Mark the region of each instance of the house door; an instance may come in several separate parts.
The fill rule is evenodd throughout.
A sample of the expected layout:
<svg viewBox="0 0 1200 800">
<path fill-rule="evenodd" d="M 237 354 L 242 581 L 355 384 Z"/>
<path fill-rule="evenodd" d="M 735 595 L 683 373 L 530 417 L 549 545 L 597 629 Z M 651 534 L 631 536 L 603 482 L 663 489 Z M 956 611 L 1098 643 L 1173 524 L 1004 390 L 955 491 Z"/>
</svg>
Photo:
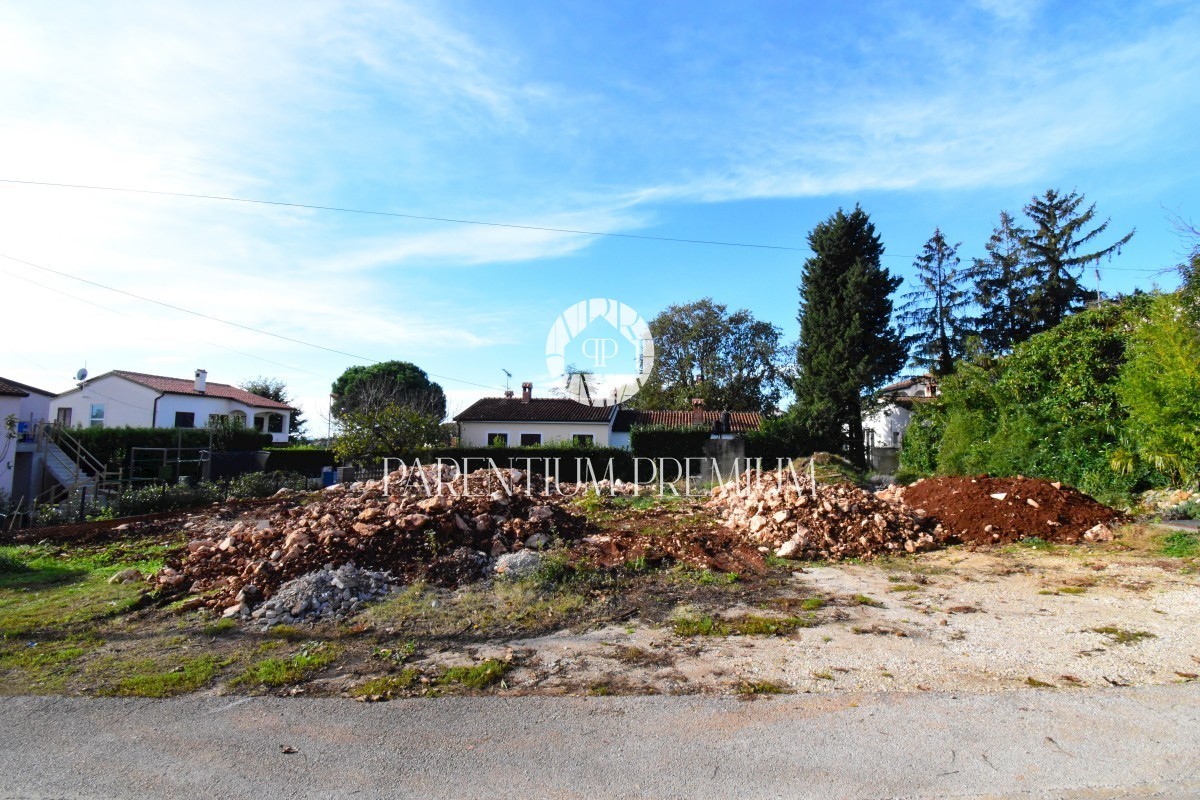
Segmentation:
<svg viewBox="0 0 1200 800">
<path fill-rule="evenodd" d="M 63 427 L 70 427 L 72 420 L 72 407 L 60 407 L 57 411 L 56 423 Z"/>
</svg>

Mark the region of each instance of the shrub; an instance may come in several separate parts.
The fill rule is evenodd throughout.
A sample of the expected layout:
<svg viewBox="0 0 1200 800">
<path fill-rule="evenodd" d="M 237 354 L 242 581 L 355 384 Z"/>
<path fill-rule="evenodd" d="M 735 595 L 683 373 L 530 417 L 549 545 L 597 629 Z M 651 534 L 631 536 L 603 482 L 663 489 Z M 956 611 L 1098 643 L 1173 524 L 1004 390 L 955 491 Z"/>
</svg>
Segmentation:
<svg viewBox="0 0 1200 800">
<path fill-rule="evenodd" d="M 702 457 L 704 444 L 711 438 L 711 426 L 697 425 L 680 428 L 657 424 L 644 425 L 636 424 L 631 427 L 630 438 L 630 448 L 634 455 L 641 458 L 666 459 L 673 458 L 682 461 L 687 458 Z"/>
<path fill-rule="evenodd" d="M 271 443 L 271 435 L 243 427 L 220 431 L 221 435 L 203 428 L 178 429 L 170 428 L 78 428 L 70 430 L 70 435 L 75 438 L 102 463 L 127 468 L 130 450 L 135 447 L 173 448 L 177 447 L 206 449 L 210 447 L 210 433 L 214 433 L 212 445 L 225 444 L 224 449 L 231 451 L 258 451 Z"/>
</svg>

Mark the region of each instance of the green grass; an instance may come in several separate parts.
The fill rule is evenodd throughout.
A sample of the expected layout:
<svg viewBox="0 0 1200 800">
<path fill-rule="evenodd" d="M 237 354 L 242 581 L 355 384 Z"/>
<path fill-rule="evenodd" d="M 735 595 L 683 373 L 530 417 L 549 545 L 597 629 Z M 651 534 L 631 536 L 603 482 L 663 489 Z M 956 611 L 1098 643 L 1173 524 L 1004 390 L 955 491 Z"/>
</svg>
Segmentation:
<svg viewBox="0 0 1200 800">
<path fill-rule="evenodd" d="M 1157 638 L 1155 634 L 1149 632 L 1124 629 L 1114 626 L 1103 626 L 1090 629 L 1093 632 L 1107 636 L 1111 644 L 1130 645 L 1138 643 L 1145 639 L 1152 638 Z"/>
<path fill-rule="evenodd" d="M 800 628 L 807 628 L 817 624 L 814 616 L 778 618 L 754 615 L 746 615 L 726 620 L 705 615 L 697 617 L 690 616 L 677 617 L 672 624 L 676 635 L 688 637 L 699 636 L 753 636 L 757 635 L 782 636 L 790 634 Z"/>
<path fill-rule="evenodd" d="M 420 678 L 420 674 L 416 669 L 407 668 L 398 673 L 384 676 L 369 680 L 352 688 L 350 692 L 351 697 L 369 699 L 391 699 L 395 694 L 412 688 Z"/>
<path fill-rule="evenodd" d="M 740 695 L 747 696 L 788 694 L 793 690 L 785 686 L 771 681 L 762 680 L 752 682 L 748 681 L 744 681 L 738 685 L 737 690 Z"/>
<path fill-rule="evenodd" d="M 563 625 L 587 604 L 587 598 L 570 582 L 557 589 L 541 589 L 536 578 L 518 581 L 497 581 L 490 585 L 473 585 L 452 593 L 435 589 L 421 583 L 415 583 L 368 608 L 362 618 L 377 627 L 389 627 L 424 636 L 452 636 L 466 633 L 523 632 L 542 630 Z"/>
<path fill-rule="evenodd" d="M 270 657 L 259 661 L 249 667 L 232 685 L 244 685 L 248 686 L 261 685 L 271 687 L 284 686 L 294 684 L 334 663 L 338 656 L 338 650 L 333 646 L 324 642 L 309 642 L 297 653 L 287 658 Z"/>
<path fill-rule="evenodd" d="M 1159 552 L 1164 556 L 1176 558 L 1188 558 L 1200 555 L 1200 535 L 1183 531 L 1174 531 L 1164 537 L 1160 546 Z"/>
<path fill-rule="evenodd" d="M 68 679 L 79 671 L 78 660 L 104 643 L 97 639 L 68 639 L 60 641 L 46 641 L 32 642 L 20 641 L 0 643 L 0 675 L 5 677 L 4 683 L 10 685 L 22 693 L 56 693 L 63 690 Z"/>
<path fill-rule="evenodd" d="M 854 604 L 864 606 L 879 608 L 885 607 L 883 603 L 880 601 L 863 594 L 857 594 L 852 599 Z"/>
<path fill-rule="evenodd" d="M 161 698 L 192 692 L 210 683 L 222 668 L 231 662 L 209 655 L 185 659 L 174 667 L 164 671 L 161 665 L 150 659 L 124 664 L 121 670 L 135 673 L 126 676 L 119 681 L 113 693 L 122 696 Z"/>
<path fill-rule="evenodd" d="M 923 587 L 916 584 L 897 583 L 889 587 L 889 592 L 913 592 L 922 591 Z"/>
<path fill-rule="evenodd" d="M 825 605 L 825 598 L 818 596 L 805 599 L 801 604 L 801 609 L 809 611 L 814 611 L 821 608 Z"/>
<path fill-rule="evenodd" d="M 224 635 L 238 630 L 238 624 L 235 620 L 228 618 L 223 618 L 207 624 L 200 628 L 200 633 L 205 636 L 210 638 Z"/>
<path fill-rule="evenodd" d="M 1059 588 L 1058 592 L 1063 594 L 1080 595 L 1087 592 L 1087 587 L 1081 586 L 1065 586 Z"/>
<path fill-rule="evenodd" d="M 0 571 L 0 636 L 26 636 L 75 627 L 124 612 L 137 602 L 144 584 L 108 584 L 107 579 L 124 568 L 134 567 L 146 574 L 156 571 L 162 564 L 157 561 L 116 562 L 106 551 L 99 554 L 59 555 L 43 547 L 0 547 L 3 567 Z"/>
<path fill-rule="evenodd" d="M 459 685 L 476 690 L 483 690 L 502 680 L 504 676 L 511 668 L 511 664 L 494 659 L 489 659 L 472 666 L 463 666 L 447 668 L 437 680 L 440 685 Z"/>
</svg>

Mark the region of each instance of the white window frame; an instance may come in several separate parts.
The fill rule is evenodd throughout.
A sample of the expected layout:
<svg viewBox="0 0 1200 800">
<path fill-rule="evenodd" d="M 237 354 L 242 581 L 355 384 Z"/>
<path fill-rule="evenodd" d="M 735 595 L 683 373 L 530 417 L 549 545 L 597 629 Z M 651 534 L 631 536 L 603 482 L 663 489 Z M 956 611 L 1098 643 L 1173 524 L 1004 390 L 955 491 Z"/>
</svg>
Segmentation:
<svg viewBox="0 0 1200 800">
<path fill-rule="evenodd" d="M 89 415 L 89 427 L 105 427 L 105 421 L 106 413 L 105 404 L 102 403 L 98 404 L 90 404 Z M 99 409 L 99 415 L 95 412 Z"/>
</svg>

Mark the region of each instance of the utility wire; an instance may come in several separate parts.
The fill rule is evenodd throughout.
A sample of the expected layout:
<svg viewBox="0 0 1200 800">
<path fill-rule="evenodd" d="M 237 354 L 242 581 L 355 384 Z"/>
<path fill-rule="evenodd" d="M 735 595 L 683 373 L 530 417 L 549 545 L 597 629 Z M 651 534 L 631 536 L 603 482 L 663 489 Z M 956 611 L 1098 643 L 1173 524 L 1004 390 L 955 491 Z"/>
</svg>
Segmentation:
<svg viewBox="0 0 1200 800">
<path fill-rule="evenodd" d="M 376 210 L 329 206 L 228 196 L 130 188 L 0 178 L 0 183 L 61 188 L 116 192 L 253 204 L 397 218 L 558 233 L 716 246 L 774 250 L 794 252 L 811 252 L 810 248 L 753 243 L 720 241 L 558 228 L 457 218 L 439 217 Z M 1159 269 L 1102 266 L 1103 270 L 1156 273 L 1169 271 Z M 881 257 L 916 260 L 905 255 L 884 253 Z"/>
<path fill-rule="evenodd" d="M 378 363 L 376 359 L 321 345 L 213 316 L 97 282 L 76 276 L 69 273 L 40 265 L 23 259 L 0 253 L 0 257 L 14 262 L 146 302 L 151 303 L 194 316 L 274 338 L 371 363 Z M 427 373 L 432 377 L 485 389 L 494 390 L 498 387 L 434 373 Z"/>
<path fill-rule="evenodd" d="M 0 178 L 0 183 L 130 193 L 264 205 L 427 221 L 579 235 L 633 239 L 702 245 L 807 252 L 808 248 L 752 243 L 718 241 L 572 229 L 420 215 L 396 212 L 308 204 L 227 196 L 105 186 L 70 184 Z"/>
</svg>

